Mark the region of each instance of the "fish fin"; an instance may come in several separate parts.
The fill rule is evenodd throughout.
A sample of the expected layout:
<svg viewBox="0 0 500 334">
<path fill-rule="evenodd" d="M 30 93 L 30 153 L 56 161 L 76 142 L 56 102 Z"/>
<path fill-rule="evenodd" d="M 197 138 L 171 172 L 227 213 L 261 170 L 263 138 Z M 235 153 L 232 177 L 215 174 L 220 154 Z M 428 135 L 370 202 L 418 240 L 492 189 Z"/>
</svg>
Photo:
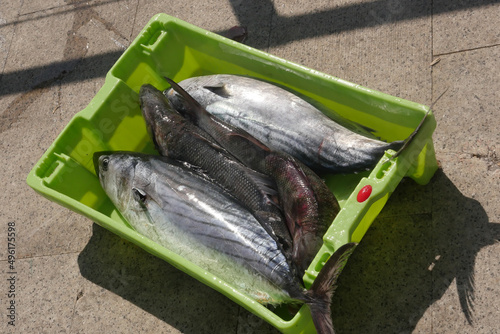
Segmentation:
<svg viewBox="0 0 500 334">
<path fill-rule="evenodd" d="M 302 171 L 306 176 L 313 191 L 317 200 L 319 208 L 329 208 L 329 210 L 320 210 L 321 214 L 321 221 L 329 222 L 329 224 L 333 221 L 340 210 L 340 207 L 337 199 L 326 184 L 322 177 L 315 172 L 303 163 L 297 159 L 297 164 L 301 167 Z"/>
<path fill-rule="evenodd" d="M 254 170 L 250 168 L 243 165 L 243 167 L 247 172 L 247 173 L 250 177 L 264 193 L 270 197 L 277 196 L 278 196 L 278 193 L 276 184 L 274 180 L 269 176 Z"/>
<path fill-rule="evenodd" d="M 165 76 L 164 75 L 165 80 L 171 85 L 174 90 L 184 98 L 187 103 L 192 107 L 204 109 L 202 107 L 192 96 L 173 80 Z"/>
<path fill-rule="evenodd" d="M 369 133 L 374 133 L 376 130 L 372 128 L 365 125 L 359 124 L 361 123 L 357 123 L 353 121 L 351 122 L 355 124 L 355 126 L 356 126 L 360 129 L 361 129 L 366 132 Z"/>
<path fill-rule="evenodd" d="M 208 134 L 205 137 L 203 134 L 195 132 L 191 132 L 192 135 L 204 141 L 211 146 L 217 150 L 220 151 L 224 152 L 224 154 L 230 155 L 230 153 L 224 148 L 218 144 L 218 143 L 211 139 Z"/>
<path fill-rule="evenodd" d="M 196 174 L 197 176 L 201 177 L 210 182 L 216 183 L 215 182 L 215 180 L 208 175 L 207 171 L 203 169 L 203 168 L 189 163 L 184 161 L 178 161 L 183 165 L 189 170 Z"/>
<path fill-rule="evenodd" d="M 279 193 L 277 193 L 275 194 L 270 196 L 271 203 L 281 211 L 283 211 L 279 196 Z"/>
<path fill-rule="evenodd" d="M 311 287 L 307 292 L 310 301 L 306 302 L 309 306 L 314 324 L 318 334 L 333 334 L 334 332 L 330 307 L 332 298 L 336 287 L 335 284 L 347 261 L 357 245 L 357 243 L 347 243 L 336 250 L 326 262 L 313 283 Z"/>
<path fill-rule="evenodd" d="M 132 189 L 133 193 L 133 196 L 135 200 L 143 204 L 144 204 L 147 199 L 147 194 L 141 189 L 133 187 Z"/>
<path fill-rule="evenodd" d="M 292 239 L 290 233 L 285 225 L 280 223 L 281 219 L 279 216 L 274 213 L 267 211 L 255 211 L 254 215 L 261 225 L 275 241 L 277 241 L 282 250 L 287 258 L 290 258 L 292 249 Z"/>
<path fill-rule="evenodd" d="M 180 86 L 172 80 L 167 77 L 164 77 L 167 81 L 177 93 L 181 95 L 186 104 L 186 111 L 191 119 L 195 119 L 195 122 L 199 122 L 201 118 L 206 117 L 211 119 L 212 117 L 205 108 L 204 108 L 187 92 Z M 229 137 L 233 137 L 233 139 L 239 139 L 239 143 L 240 149 L 245 151 L 252 150 L 255 146 L 262 150 L 266 152 L 270 151 L 268 147 L 245 131 L 241 129 L 231 126 L 223 122 L 225 126 L 229 126 L 232 130 L 232 132 L 228 134 Z"/>
<path fill-rule="evenodd" d="M 249 142 L 252 146 L 254 145 L 263 150 L 267 152 L 271 152 L 270 151 L 269 147 L 268 147 L 260 141 L 245 131 L 243 130 L 238 132 L 233 132 L 229 134 L 229 137 L 233 137 L 242 138 Z"/>
<path fill-rule="evenodd" d="M 155 225 L 154 221 L 148 209 L 148 201 L 152 201 L 157 202 L 149 196 L 147 194 L 145 191 L 139 188 L 134 187 L 132 188 L 133 196 L 134 200 L 138 202 L 142 210 L 145 214 L 148 220 L 151 225 Z"/>
<path fill-rule="evenodd" d="M 180 96 L 180 100 L 184 101 L 184 111 L 191 120 L 197 123 L 201 117 L 210 117 L 208 112 L 185 90 L 173 80 L 165 76 L 164 75 L 165 80 L 169 83 L 174 91 Z"/>
<path fill-rule="evenodd" d="M 216 85 L 204 86 L 202 87 L 210 91 L 215 94 L 220 96 L 224 98 L 228 98 L 231 97 L 230 91 L 228 89 L 226 85 L 221 83 L 222 84 Z"/>
</svg>

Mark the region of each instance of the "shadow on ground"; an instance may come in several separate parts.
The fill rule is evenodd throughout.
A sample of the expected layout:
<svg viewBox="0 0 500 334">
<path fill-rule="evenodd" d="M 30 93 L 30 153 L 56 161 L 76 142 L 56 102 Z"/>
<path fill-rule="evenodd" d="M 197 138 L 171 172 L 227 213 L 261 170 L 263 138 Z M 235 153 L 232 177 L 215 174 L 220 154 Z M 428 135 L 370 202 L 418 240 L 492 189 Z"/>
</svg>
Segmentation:
<svg viewBox="0 0 500 334">
<path fill-rule="evenodd" d="M 455 284 L 464 317 L 464 321 L 468 320 L 470 325 L 474 324 L 473 310 L 474 302 L 474 268 L 475 258 L 480 249 L 495 242 L 500 239 L 500 225 L 490 224 L 486 213 L 478 201 L 464 196 L 460 192 L 445 174 L 440 169 L 427 187 L 432 187 L 432 209 L 429 213 L 407 216 L 404 206 L 401 210 L 401 216 L 379 218 L 375 221 L 350 259 L 339 280 L 339 285 L 332 304 L 334 322 L 338 333 L 409 333 L 413 331 L 427 309 L 437 300 L 441 298 L 450 285 Z M 412 192 L 419 192 L 419 186 L 408 180 L 398 188 L 392 196 L 412 196 Z"/>
<path fill-rule="evenodd" d="M 473 323 L 474 280 L 473 275 L 475 256 L 480 249 L 500 239 L 500 229 L 498 225 L 489 223 L 487 215 L 479 202 L 463 196 L 443 172 L 439 171 L 427 187 L 432 187 L 435 199 L 431 213 L 379 218 L 374 223 L 350 259 L 339 281 L 339 285 L 332 304 L 334 323 L 338 333 L 392 333 L 411 332 L 430 305 L 441 297 L 451 284 L 456 284 L 464 315 Z M 198 333 L 201 328 L 210 329 L 211 333 L 233 332 L 237 325 L 238 312 L 245 312 L 223 296 L 186 275 L 178 270 L 94 224 L 94 233 L 88 244 L 79 256 L 80 271 L 85 278 L 133 303 L 147 312 L 185 333 Z M 392 196 L 412 196 L 412 192 L 419 192 L 420 187 L 411 181 L 406 181 Z M 259 332 L 274 333 L 270 326 L 259 324 Z"/>
<path fill-rule="evenodd" d="M 415 0 L 379 0 L 335 6 L 326 9 L 293 16 L 278 15 L 274 3 L 270 0 L 245 1 L 229 0 L 240 25 L 248 27 L 248 37 L 245 44 L 261 50 L 290 43 L 294 41 L 339 33 L 345 31 L 366 28 L 403 21 L 412 20 L 421 17 L 444 14 L 448 12 L 461 11 L 477 7 L 495 5 L 499 0 L 465 0 L 443 1 Z M 56 14 L 75 12 L 75 19 L 73 25 L 68 32 L 63 60 L 12 72 L 0 73 L 0 96 L 29 91 L 51 86 L 60 82 L 64 84 L 104 76 L 122 53 L 122 50 L 86 57 L 86 39 L 78 35 L 78 29 L 94 18 L 103 23 L 108 27 L 112 27 L 111 23 L 100 17 L 93 7 L 120 0 L 111 0 L 89 4 L 82 1 L 68 1 L 72 6 Z M 17 24 L 22 26 L 23 18 L 0 26 Z M 226 35 L 230 27 L 217 33 Z M 42 15 L 29 20 L 35 20 L 46 16 Z M 268 14 L 269 18 L 262 18 L 263 14 Z"/>
<path fill-rule="evenodd" d="M 244 323 L 259 329 L 259 333 L 279 333 L 271 327 L 219 293 L 194 279 L 162 260 L 151 255 L 133 244 L 122 239 L 94 223 L 93 228 L 93 234 L 87 245 L 78 257 L 78 263 L 82 276 L 94 283 L 118 295 L 180 331 L 187 334 L 211 333 L 218 334 L 235 333 L 238 325 L 238 319 L 243 319 Z M 247 330 L 242 333 L 252 333 Z"/>
<path fill-rule="evenodd" d="M 433 2 L 428 0 L 377 0 L 339 4 L 333 1 L 330 7 L 302 14 L 287 16 L 279 14 L 276 6 L 292 6 L 296 4 L 280 3 L 276 4 L 270 0 L 243 1 L 237 0 L 230 0 L 234 12 L 240 24 L 248 28 L 249 35 L 247 45 L 260 49 L 282 45 L 299 40 L 340 33 L 340 32 L 373 27 L 386 24 L 392 24 L 396 22 L 412 20 L 427 16 L 444 14 L 450 12 L 468 10 L 472 8 L 496 4 L 499 0 L 456 0 L 446 1 L 438 0 Z M 262 37 L 261 30 L 266 28 L 261 26 L 263 13 L 272 12 L 272 22 L 269 33 L 265 36 L 273 35 L 274 38 Z M 296 10 L 295 8 L 287 8 L 283 10 L 288 12 Z M 301 9 L 308 7 L 302 5 Z"/>
</svg>

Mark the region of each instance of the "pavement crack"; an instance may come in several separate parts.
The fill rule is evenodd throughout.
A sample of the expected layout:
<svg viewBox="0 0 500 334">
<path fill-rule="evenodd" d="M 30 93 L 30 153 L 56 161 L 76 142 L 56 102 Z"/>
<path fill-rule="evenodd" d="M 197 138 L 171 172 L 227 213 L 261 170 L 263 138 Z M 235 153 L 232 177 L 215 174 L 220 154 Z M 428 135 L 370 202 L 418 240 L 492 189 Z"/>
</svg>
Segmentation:
<svg viewBox="0 0 500 334">
<path fill-rule="evenodd" d="M 74 302 L 72 311 L 71 315 L 71 319 L 69 329 L 70 334 L 72 331 L 73 322 L 77 306 L 78 301 L 83 297 L 84 293 L 83 289 L 80 289 L 77 294 Z"/>
<path fill-rule="evenodd" d="M 457 54 L 458 53 L 462 53 L 466 52 L 479 50 L 483 49 L 492 48 L 500 46 L 500 43 L 495 43 L 497 44 L 494 44 L 483 46 L 476 47 L 458 50 L 454 51 L 438 53 L 439 54 L 434 54 L 434 57 L 449 55 Z"/>
<path fill-rule="evenodd" d="M 104 28 L 114 33 L 127 41 L 129 40 L 124 36 L 114 27 L 112 23 L 99 16 L 97 12 L 88 5 L 81 6 L 82 1 L 76 1 L 71 3 L 79 13 L 75 15 L 72 27 L 67 33 L 67 37 L 66 44 L 63 55 L 63 60 L 58 68 L 48 67 L 39 75 L 39 83 L 35 83 L 33 87 L 28 91 L 22 94 L 9 104 L 4 113 L 0 115 L 0 119 L 7 120 L 0 123 L 0 133 L 9 130 L 19 119 L 26 110 L 56 82 L 61 80 L 74 71 L 84 58 L 87 53 L 87 39 L 77 33 L 80 28 L 93 19 L 103 24 Z M 14 38 L 15 32 L 14 30 L 12 41 Z M 60 103 L 60 98 L 58 104 Z"/>
<path fill-rule="evenodd" d="M 88 10 L 93 12 L 92 13 L 92 18 L 99 22 L 103 25 L 105 29 L 111 32 L 112 32 L 128 42 L 130 42 L 129 38 L 128 38 L 121 33 L 111 22 L 101 17 L 98 13 L 91 9 Z"/>
<path fill-rule="evenodd" d="M 9 59 L 11 47 L 15 37 L 17 30 L 18 23 L 17 25 L 17 23 L 20 16 L 20 12 L 24 1 L 20 4 L 16 17 L 13 20 L 13 28 L 10 40 L 8 43 L 7 51 L 5 56 L 4 59 L 0 73 L 0 80 L 1 82 L 2 78 L 5 68 L 8 58 Z M 3 26 L 1 25 L 0 25 L 1 28 Z"/>
<path fill-rule="evenodd" d="M 89 5 L 87 0 L 82 0 L 74 2 L 73 2 L 70 4 L 66 4 L 53 6 L 41 9 L 36 10 L 29 12 L 23 13 L 19 15 L 20 17 L 38 13 L 45 12 L 60 8 L 66 7 L 72 5 L 77 5 L 81 4 L 89 6 L 87 5 Z"/>
<path fill-rule="evenodd" d="M 130 42 L 132 40 L 133 32 L 134 34 L 136 20 L 139 6 L 139 0 L 137 0 L 136 5 L 133 21 L 132 22 L 132 26 L 130 34 L 128 41 Z"/>
<path fill-rule="evenodd" d="M 456 151 L 442 152 L 439 154 L 448 155 L 454 155 L 459 156 L 464 159 L 471 159 L 473 158 L 478 159 L 486 163 L 488 171 L 495 171 L 500 169 L 500 158 L 497 153 L 495 149 L 493 149 L 489 146 L 486 147 L 486 152 L 480 153 L 481 152 L 460 151 Z"/>
</svg>

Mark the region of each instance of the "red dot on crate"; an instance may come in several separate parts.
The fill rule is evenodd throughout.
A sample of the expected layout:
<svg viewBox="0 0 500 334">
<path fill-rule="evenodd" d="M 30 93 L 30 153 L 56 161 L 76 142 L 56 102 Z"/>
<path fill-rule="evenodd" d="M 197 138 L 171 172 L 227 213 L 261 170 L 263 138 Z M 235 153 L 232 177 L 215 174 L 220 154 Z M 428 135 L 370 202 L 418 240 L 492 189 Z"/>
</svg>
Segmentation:
<svg viewBox="0 0 500 334">
<path fill-rule="evenodd" d="M 360 190 L 357 196 L 357 201 L 361 203 L 368 199 L 372 192 L 372 186 L 370 185 L 366 185 Z"/>
</svg>

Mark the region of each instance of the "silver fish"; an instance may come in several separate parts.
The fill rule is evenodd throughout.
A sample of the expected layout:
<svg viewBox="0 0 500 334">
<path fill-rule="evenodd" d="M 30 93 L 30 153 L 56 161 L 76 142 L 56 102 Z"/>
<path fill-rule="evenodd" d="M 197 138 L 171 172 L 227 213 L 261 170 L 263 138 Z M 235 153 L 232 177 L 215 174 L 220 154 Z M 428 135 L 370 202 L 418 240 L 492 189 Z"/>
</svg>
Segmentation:
<svg viewBox="0 0 500 334">
<path fill-rule="evenodd" d="M 323 243 L 322 238 L 340 209 L 337 200 L 321 178 L 295 158 L 282 152 L 272 151 L 268 147 L 245 131 L 219 119 L 209 113 L 191 96 L 174 81 L 165 77 L 175 91 L 181 95 L 185 103 L 180 111 L 202 129 L 215 139 L 217 143 L 227 150 L 245 165 L 273 178 L 278 190 L 280 203 L 285 215 L 287 224 L 293 240 L 292 253 L 292 259 L 302 274 L 307 269 Z"/>
<path fill-rule="evenodd" d="M 161 244 L 190 261 L 215 274 L 229 283 L 242 286 L 248 292 L 250 284 L 250 295 L 257 296 L 267 295 L 269 299 L 259 300 L 263 302 L 305 302 L 309 307 L 318 333 L 330 334 L 334 333 L 330 313 L 330 304 L 335 282 L 347 258 L 354 249 L 355 244 L 347 244 L 339 248 L 329 259 L 309 290 L 306 290 L 294 276 L 284 255 L 274 239 L 268 234 L 252 215 L 221 188 L 184 164 L 162 157 L 125 152 L 115 153 L 100 152 L 94 155 L 94 163 L 102 186 L 116 207 L 135 230 L 145 236 Z"/>
<path fill-rule="evenodd" d="M 248 207 L 270 234 L 276 237 L 286 252 L 291 253 L 292 243 L 291 237 L 286 227 L 285 219 L 274 198 L 277 193 L 273 182 L 268 176 L 256 172 L 237 161 L 226 150 L 221 147 L 203 130 L 174 110 L 169 101 L 161 92 L 151 85 L 143 85 L 140 90 L 140 101 L 142 113 L 149 133 L 154 142 L 159 154 L 175 159 L 187 162 L 202 169 L 216 182 Z"/>
<path fill-rule="evenodd" d="M 387 149 L 399 150 L 403 145 L 403 141 L 388 143 L 367 137 L 354 132 L 334 121 L 300 97 L 276 85 L 259 80 L 241 76 L 220 74 L 189 78 L 178 84 L 212 114 L 235 126 L 243 129 L 273 149 L 285 152 L 297 158 L 314 170 L 338 173 L 351 173 L 373 168 Z M 170 89 L 164 92 L 176 108 L 183 104 L 174 90 Z"/>
</svg>

